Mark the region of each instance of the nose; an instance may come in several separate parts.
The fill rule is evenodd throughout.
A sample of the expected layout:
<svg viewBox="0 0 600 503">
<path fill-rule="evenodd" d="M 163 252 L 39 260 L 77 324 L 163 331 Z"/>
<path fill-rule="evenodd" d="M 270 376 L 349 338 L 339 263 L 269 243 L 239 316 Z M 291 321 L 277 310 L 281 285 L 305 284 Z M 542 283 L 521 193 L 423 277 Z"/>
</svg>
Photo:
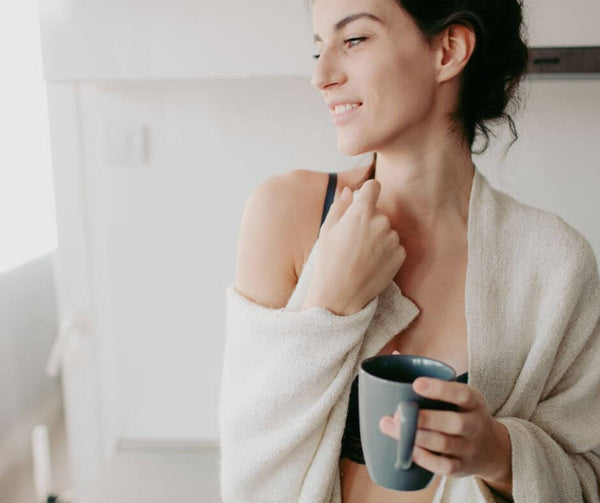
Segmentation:
<svg viewBox="0 0 600 503">
<path fill-rule="evenodd" d="M 331 51 L 323 50 L 317 60 L 312 72 L 311 81 L 311 85 L 318 90 L 322 90 L 334 84 L 342 84 L 345 80 L 345 76 L 339 64 L 336 60 L 335 56 Z"/>
</svg>

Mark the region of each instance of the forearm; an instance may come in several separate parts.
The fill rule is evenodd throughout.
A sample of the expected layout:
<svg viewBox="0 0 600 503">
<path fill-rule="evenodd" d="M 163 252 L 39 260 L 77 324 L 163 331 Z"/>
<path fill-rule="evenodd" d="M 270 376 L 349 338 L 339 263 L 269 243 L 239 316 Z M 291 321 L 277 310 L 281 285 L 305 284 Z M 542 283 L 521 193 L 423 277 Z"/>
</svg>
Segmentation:
<svg viewBox="0 0 600 503">
<path fill-rule="evenodd" d="M 376 299 L 362 311 L 352 316 L 336 316 L 325 309 L 314 309 L 302 312 L 268 308 L 254 303 L 237 293 L 233 287 L 227 288 L 226 332 L 219 409 L 219 425 L 221 445 L 221 489 L 224 502 L 285 501 L 290 497 L 297 501 L 297 495 L 303 491 L 307 472 L 322 469 L 313 459 L 323 447 L 323 435 L 334 407 L 351 382 L 362 340 L 377 307 Z M 308 493 L 312 498 L 305 501 L 323 501 L 324 497 Z M 330 455 L 332 447 L 328 445 L 320 456 Z M 322 488 L 317 484 L 309 490 Z"/>
</svg>

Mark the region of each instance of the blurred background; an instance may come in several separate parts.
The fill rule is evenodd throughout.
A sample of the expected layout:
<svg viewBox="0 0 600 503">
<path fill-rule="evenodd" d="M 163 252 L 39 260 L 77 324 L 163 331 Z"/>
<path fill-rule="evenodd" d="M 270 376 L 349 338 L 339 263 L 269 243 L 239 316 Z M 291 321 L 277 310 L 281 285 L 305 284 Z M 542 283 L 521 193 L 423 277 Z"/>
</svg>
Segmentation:
<svg viewBox="0 0 600 503">
<path fill-rule="evenodd" d="M 346 158 L 337 151 L 334 126 L 318 92 L 311 87 L 312 21 L 304 0 L 236 3 L 180 0 L 26 0 L 4 8 L 0 21 L 0 54 L 4 69 L 1 83 L 0 218 L 0 502 L 9 503 L 37 502 L 50 493 L 75 502 L 219 502 L 217 411 L 224 340 L 225 287 L 234 280 L 237 237 L 243 206 L 251 191 L 266 178 L 292 170 L 341 171 L 369 163 L 372 154 Z M 525 106 L 514 118 L 520 138 L 503 157 L 511 138 L 507 126 L 499 129 L 488 150 L 472 159 L 494 186 L 525 203 L 555 212 L 586 236 L 600 257 L 600 206 L 597 189 L 600 185 L 600 73 L 540 74 L 533 71 L 523 84 Z M 600 47 L 600 3 L 594 0 L 571 0 L 568 10 L 560 0 L 525 0 L 530 47 Z M 41 441 L 34 456 L 31 434 L 36 424 L 48 427 L 47 450 Z M 33 471 L 47 453 L 50 472 Z"/>
</svg>

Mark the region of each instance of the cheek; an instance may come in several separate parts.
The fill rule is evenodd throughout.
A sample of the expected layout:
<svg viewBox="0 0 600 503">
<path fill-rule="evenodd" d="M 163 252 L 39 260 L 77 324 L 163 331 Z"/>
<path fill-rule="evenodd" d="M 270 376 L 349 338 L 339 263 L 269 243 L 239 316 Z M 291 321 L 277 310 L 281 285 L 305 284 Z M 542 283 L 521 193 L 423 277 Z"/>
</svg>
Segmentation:
<svg viewBox="0 0 600 503">
<path fill-rule="evenodd" d="M 376 78 L 377 85 L 371 86 L 372 112 L 381 118 L 392 115 L 396 116 L 419 115 L 429 108 L 433 102 L 434 84 L 433 76 L 420 64 L 413 61 L 402 61 L 394 67 L 389 65 L 388 70 L 379 72 Z"/>
</svg>

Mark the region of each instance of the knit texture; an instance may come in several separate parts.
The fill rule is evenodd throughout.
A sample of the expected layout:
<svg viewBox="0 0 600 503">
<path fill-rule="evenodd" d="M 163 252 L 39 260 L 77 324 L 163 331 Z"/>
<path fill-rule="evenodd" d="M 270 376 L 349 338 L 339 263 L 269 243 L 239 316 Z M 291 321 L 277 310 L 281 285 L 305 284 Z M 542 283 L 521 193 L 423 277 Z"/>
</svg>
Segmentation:
<svg viewBox="0 0 600 503">
<path fill-rule="evenodd" d="M 489 412 L 507 427 L 512 445 L 513 498 L 516 503 L 547 502 L 580 502 L 599 503 L 600 455 L 600 284 L 596 259 L 588 241 L 557 215 L 523 204 L 495 189 L 476 168 L 469 203 L 468 232 L 468 262 L 465 291 L 465 312 L 468 333 L 469 383 L 485 396 Z M 421 311 L 393 282 L 359 312 L 341 317 L 322 307 L 300 310 L 313 276 L 317 239 L 286 307 L 277 310 L 261 306 L 238 293 L 231 283 L 226 290 L 226 336 L 219 413 L 221 447 L 220 484 L 224 503 L 342 503 L 338 465 L 351 385 L 362 360 L 378 353 L 384 345 L 417 317 Z M 432 503 L 505 502 L 477 476 L 461 477 L 443 476 Z"/>
</svg>

